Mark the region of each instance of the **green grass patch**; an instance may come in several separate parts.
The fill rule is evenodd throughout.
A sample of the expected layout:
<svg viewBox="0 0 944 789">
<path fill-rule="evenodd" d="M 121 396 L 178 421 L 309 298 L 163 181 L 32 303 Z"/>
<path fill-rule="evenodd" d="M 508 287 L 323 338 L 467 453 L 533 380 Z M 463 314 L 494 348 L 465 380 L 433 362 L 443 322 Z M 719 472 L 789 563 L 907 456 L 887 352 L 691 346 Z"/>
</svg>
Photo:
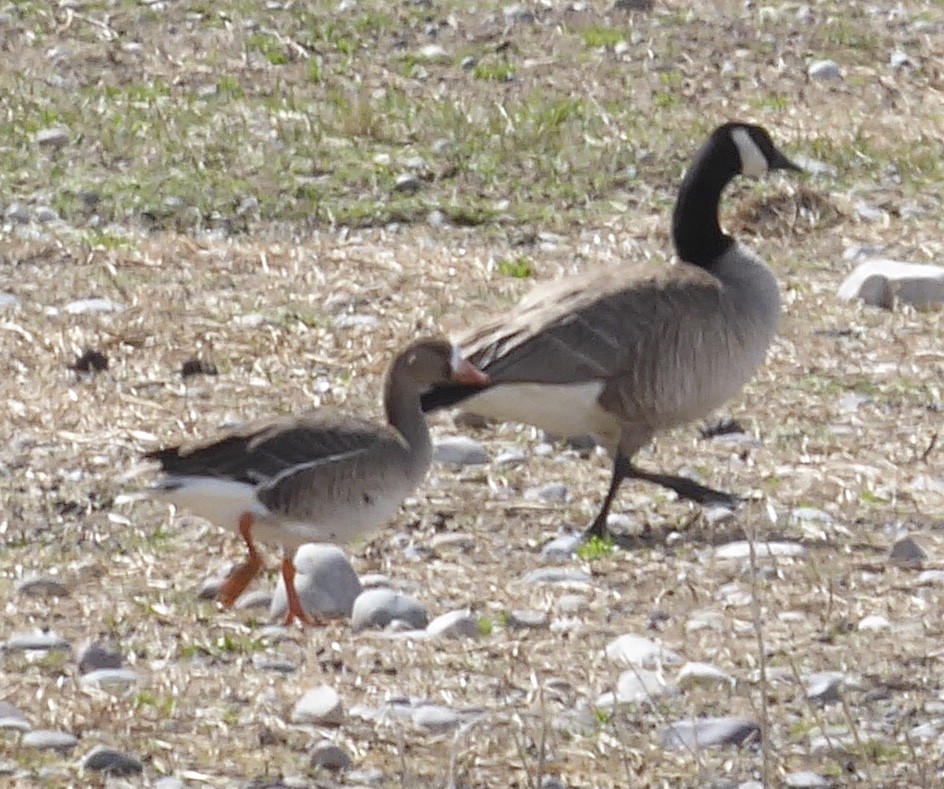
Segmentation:
<svg viewBox="0 0 944 789">
<path fill-rule="evenodd" d="M 512 259 L 503 259 L 499 260 L 497 266 L 498 270 L 502 275 L 518 279 L 526 279 L 532 276 L 534 272 L 531 260 L 526 256 L 519 256 Z"/>
<path fill-rule="evenodd" d="M 611 555 L 616 552 L 617 548 L 612 539 L 608 537 L 604 537 L 592 536 L 578 547 L 576 553 L 579 558 L 588 562 L 604 558 Z"/>
<path fill-rule="evenodd" d="M 594 49 L 611 48 L 624 38 L 623 32 L 610 26 L 594 25 L 581 30 L 581 36 L 586 47 Z"/>
</svg>

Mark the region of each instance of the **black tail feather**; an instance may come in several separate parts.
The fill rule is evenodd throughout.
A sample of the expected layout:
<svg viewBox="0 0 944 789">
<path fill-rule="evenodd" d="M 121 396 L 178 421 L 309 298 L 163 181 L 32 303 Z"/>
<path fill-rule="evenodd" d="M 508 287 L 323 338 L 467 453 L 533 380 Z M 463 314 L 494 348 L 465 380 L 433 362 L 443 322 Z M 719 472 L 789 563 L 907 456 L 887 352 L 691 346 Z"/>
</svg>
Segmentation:
<svg viewBox="0 0 944 789">
<path fill-rule="evenodd" d="M 447 384 L 435 388 L 421 395 L 421 410 L 426 413 L 456 406 L 469 397 L 482 391 L 481 387 L 459 384 Z"/>
</svg>

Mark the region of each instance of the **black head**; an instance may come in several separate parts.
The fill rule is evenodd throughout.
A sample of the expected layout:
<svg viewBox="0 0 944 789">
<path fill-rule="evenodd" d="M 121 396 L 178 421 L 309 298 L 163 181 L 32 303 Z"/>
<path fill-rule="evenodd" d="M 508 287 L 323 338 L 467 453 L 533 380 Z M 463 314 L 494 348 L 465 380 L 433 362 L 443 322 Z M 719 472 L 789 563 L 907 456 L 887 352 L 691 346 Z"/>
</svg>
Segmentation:
<svg viewBox="0 0 944 789">
<path fill-rule="evenodd" d="M 739 173 L 753 177 L 762 177 L 772 170 L 785 170 L 802 171 L 800 167 L 794 163 L 776 147 L 769 133 L 762 126 L 738 122 L 730 122 L 718 127 L 711 137 L 711 144 L 720 148 L 731 150 L 737 158 Z"/>
</svg>

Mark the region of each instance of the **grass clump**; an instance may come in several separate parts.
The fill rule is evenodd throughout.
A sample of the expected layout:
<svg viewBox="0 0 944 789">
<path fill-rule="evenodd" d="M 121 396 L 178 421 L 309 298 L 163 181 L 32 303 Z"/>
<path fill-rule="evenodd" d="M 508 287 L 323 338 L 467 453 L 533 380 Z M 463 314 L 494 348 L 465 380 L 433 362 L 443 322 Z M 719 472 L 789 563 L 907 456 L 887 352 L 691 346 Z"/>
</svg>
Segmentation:
<svg viewBox="0 0 944 789">
<path fill-rule="evenodd" d="M 612 555 L 617 549 L 617 548 L 611 537 L 605 537 L 593 536 L 584 542 L 577 548 L 576 555 L 584 561 L 590 562 L 596 560 Z"/>
</svg>

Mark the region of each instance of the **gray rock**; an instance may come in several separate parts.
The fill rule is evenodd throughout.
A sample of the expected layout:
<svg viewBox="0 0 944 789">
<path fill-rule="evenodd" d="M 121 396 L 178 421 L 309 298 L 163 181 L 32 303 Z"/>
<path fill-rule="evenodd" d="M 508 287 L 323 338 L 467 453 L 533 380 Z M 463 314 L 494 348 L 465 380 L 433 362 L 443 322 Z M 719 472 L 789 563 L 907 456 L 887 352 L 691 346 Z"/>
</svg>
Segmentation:
<svg viewBox="0 0 944 789">
<path fill-rule="evenodd" d="M 453 549 L 464 552 L 474 548 L 475 544 L 475 538 L 469 534 L 454 532 L 446 532 L 434 535 L 430 542 L 430 546 L 436 550 Z"/>
<path fill-rule="evenodd" d="M 117 689 L 134 685 L 139 679 L 137 674 L 132 670 L 124 668 L 103 668 L 91 671 L 83 675 L 80 680 L 80 686 L 87 688 L 94 687 L 112 689 Z"/>
<path fill-rule="evenodd" d="M 517 448 L 505 450 L 498 455 L 493 462 L 493 465 L 500 467 L 506 467 L 520 465 L 528 462 L 528 454 L 522 450 Z"/>
<path fill-rule="evenodd" d="M 841 79 L 841 73 L 838 65 L 835 61 L 828 59 L 813 61 L 808 68 L 808 74 L 810 78 L 820 80 L 836 80 Z"/>
<path fill-rule="evenodd" d="M 310 755 L 310 759 L 312 766 L 322 768 L 331 771 L 341 771 L 349 769 L 352 763 L 350 757 L 344 749 L 334 743 L 327 741 L 322 741 L 314 746 L 311 750 Z"/>
<path fill-rule="evenodd" d="M 653 0 L 615 0 L 611 9 L 618 11 L 651 11 L 654 6 Z"/>
<path fill-rule="evenodd" d="M 568 496 L 567 486 L 560 482 L 551 482 L 538 487 L 532 488 L 525 491 L 524 496 L 525 500 L 561 504 L 566 503 Z"/>
<path fill-rule="evenodd" d="M 274 657 L 257 656 L 253 658 L 253 665 L 257 670 L 264 671 L 269 671 L 282 674 L 288 674 L 293 673 L 297 670 L 297 666 L 287 659 Z"/>
<path fill-rule="evenodd" d="M 19 307 L 21 303 L 19 299 L 13 294 L 8 292 L 0 291 L 0 311 L 11 309 L 15 309 Z"/>
<path fill-rule="evenodd" d="M 186 789 L 185 784 L 178 778 L 171 776 L 167 776 L 157 780 L 153 785 L 153 789 Z"/>
<path fill-rule="evenodd" d="M 69 651 L 71 647 L 70 643 L 53 631 L 40 631 L 32 633 L 17 634 L 1 644 L 0 648 L 9 651 L 48 651 L 52 650 Z"/>
<path fill-rule="evenodd" d="M 352 328 L 371 328 L 379 324 L 379 319 L 374 315 L 355 313 L 345 313 L 335 317 L 333 322 L 335 327 L 343 329 Z"/>
<path fill-rule="evenodd" d="M 534 14 L 524 6 L 516 4 L 505 8 L 504 11 L 505 20 L 508 25 L 521 24 L 533 24 L 536 20 Z"/>
<path fill-rule="evenodd" d="M 296 568 L 295 586 L 304 611 L 315 617 L 326 617 L 349 616 L 353 609 L 355 601 L 362 591 L 361 583 L 346 554 L 335 545 L 324 543 L 303 545 L 297 551 L 294 560 Z M 287 601 L 284 581 L 281 576 L 270 605 L 270 616 L 283 617 L 287 610 Z"/>
<path fill-rule="evenodd" d="M 69 143 L 71 138 L 70 130 L 64 126 L 54 126 L 41 129 L 36 132 L 34 136 L 34 140 L 37 145 L 53 149 L 57 149 L 61 148 Z"/>
<path fill-rule="evenodd" d="M 58 577 L 43 575 L 30 575 L 25 577 L 16 584 L 14 591 L 18 594 L 35 597 L 65 597 L 70 593 L 64 583 Z"/>
<path fill-rule="evenodd" d="M 323 685 L 307 691 L 294 707 L 291 716 L 292 722 L 336 726 L 341 724 L 343 720 L 343 705 L 337 692 L 329 686 Z"/>
<path fill-rule="evenodd" d="M 549 627 L 549 618 L 546 612 L 535 610 L 514 610 L 508 616 L 508 626 L 512 629 L 543 629 Z"/>
<path fill-rule="evenodd" d="M 663 745 L 670 749 L 696 750 L 702 747 L 729 746 L 739 746 L 759 742 L 761 737 L 760 727 L 752 720 L 736 717 L 717 717 L 675 722 L 666 727 L 663 732 Z"/>
<path fill-rule="evenodd" d="M 816 672 L 804 676 L 803 680 L 807 699 L 818 704 L 825 705 L 840 701 L 841 691 L 847 678 L 842 672 Z"/>
<path fill-rule="evenodd" d="M 641 704 L 652 704 L 661 697 L 674 695 L 678 694 L 678 688 L 666 680 L 662 673 L 640 668 L 623 671 L 619 677 L 615 693 L 604 694 L 597 701 L 597 706 L 601 708 L 613 707 L 626 708 L 637 706 Z"/>
<path fill-rule="evenodd" d="M 754 547 L 754 554 L 756 559 L 761 560 L 773 557 L 782 558 L 796 558 L 804 556 L 807 551 L 802 544 L 790 542 L 755 542 Z M 714 550 L 714 558 L 733 560 L 745 560 L 750 558 L 750 541 L 742 540 L 719 546 Z"/>
<path fill-rule="evenodd" d="M 463 466 L 468 465 L 480 465 L 488 463 L 488 456 L 482 445 L 470 438 L 462 436 L 442 438 L 435 443 L 433 453 L 433 461 L 440 463 L 445 463 Z"/>
<path fill-rule="evenodd" d="M 396 177 L 394 184 L 394 191 L 412 194 L 418 192 L 422 186 L 422 180 L 412 173 L 402 173 Z"/>
<path fill-rule="evenodd" d="M 122 309 L 121 305 L 107 298 L 87 298 L 73 301 L 66 305 L 64 309 L 66 313 L 74 315 L 94 313 L 115 312 L 120 312 Z"/>
<path fill-rule="evenodd" d="M 568 614 L 576 614 L 586 610 L 589 606 L 590 602 L 585 596 L 576 594 L 567 594 L 561 596 L 556 603 L 561 613 Z"/>
<path fill-rule="evenodd" d="M 474 69 L 477 64 L 477 58 L 470 55 L 463 58 L 460 63 L 461 68 L 466 71 L 470 71 Z"/>
<path fill-rule="evenodd" d="M 567 789 L 565 785 L 557 778 L 546 774 L 542 780 L 540 789 Z"/>
<path fill-rule="evenodd" d="M 545 544 L 542 548 L 542 555 L 548 558 L 563 560 L 570 559 L 583 542 L 583 535 L 578 532 L 568 533 L 562 534 Z"/>
<path fill-rule="evenodd" d="M 8 220 L 17 224 L 28 224 L 32 219 L 32 215 L 28 207 L 18 202 L 13 202 L 7 207 L 6 216 Z"/>
<path fill-rule="evenodd" d="M 792 157 L 796 164 L 803 168 L 804 172 L 812 176 L 832 178 L 838 176 L 838 171 L 836 167 L 832 165 L 801 154 L 797 154 Z"/>
<path fill-rule="evenodd" d="M 587 573 L 582 571 L 550 567 L 546 568 L 537 568 L 529 571 L 522 576 L 521 581 L 526 584 L 556 584 L 563 585 L 574 584 L 583 585 L 592 583 L 592 577 Z"/>
<path fill-rule="evenodd" d="M 369 573 L 364 575 L 360 576 L 360 581 L 362 589 L 363 590 L 380 587 L 391 587 L 391 581 L 390 577 L 382 573 Z"/>
<path fill-rule="evenodd" d="M 448 220 L 445 214 L 440 209 L 433 209 L 427 214 L 426 221 L 431 227 L 440 228 L 448 225 Z"/>
<path fill-rule="evenodd" d="M 432 620 L 426 628 L 427 633 L 433 636 L 478 638 L 481 634 L 478 619 L 472 615 L 469 609 L 461 609 L 452 611 L 439 616 Z"/>
<path fill-rule="evenodd" d="M 784 786 L 790 789 L 824 789 L 831 786 L 830 782 L 823 777 L 812 771 L 800 771 L 789 773 L 783 777 Z"/>
<path fill-rule="evenodd" d="M 890 549 L 889 554 L 889 558 L 893 563 L 905 565 L 919 565 L 928 559 L 927 555 L 923 548 L 910 536 L 906 536 L 897 540 Z"/>
<path fill-rule="evenodd" d="M 679 654 L 644 637 L 633 634 L 625 634 L 610 642 L 606 648 L 606 656 L 610 660 L 640 667 L 654 669 L 664 665 L 673 665 L 681 663 L 681 658 Z"/>
<path fill-rule="evenodd" d="M 890 67 L 894 70 L 900 70 L 908 66 L 913 66 L 914 64 L 911 58 L 904 52 L 900 50 L 896 50 L 891 53 L 889 60 Z"/>
<path fill-rule="evenodd" d="M 384 628 L 393 620 L 401 620 L 416 628 L 425 628 L 429 620 L 427 608 L 412 597 L 383 588 L 367 589 L 360 594 L 354 604 L 351 619 L 351 626 L 355 632 L 368 628 Z"/>
<path fill-rule="evenodd" d="M 11 730 L 28 731 L 32 728 L 26 716 L 21 710 L 6 702 L 0 701 L 0 730 Z"/>
<path fill-rule="evenodd" d="M 735 684 L 734 677 L 721 669 L 705 662 L 688 662 L 680 669 L 676 678 L 676 682 L 679 687 L 686 689 L 698 686 L 705 687 L 724 687 L 733 688 Z"/>
<path fill-rule="evenodd" d="M 241 595 L 236 601 L 233 607 L 236 610 L 266 609 L 270 608 L 274 597 L 273 593 L 263 589 L 251 590 Z"/>
<path fill-rule="evenodd" d="M 944 303 L 944 267 L 879 258 L 863 261 L 841 284 L 837 294 L 840 299 L 847 300 L 860 299 L 867 305 L 890 309 L 896 300 L 917 307 L 926 307 Z"/>
<path fill-rule="evenodd" d="M 33 748 L 43 750 L 53 750 L 64 752 L 71 750 L 78 743 L 78 739 L 70 733 L 52 730 L 36 729 L 25 734 L 20 742 L 23 747 Z"/>
<path fill-rule="evenodd" d="M 95 748 L 84 757 L 81 764 L 84 769 L 116 775 L 129 775 L 141 773 L 143 769 L 142 763 L 134 757 L 116 750 L 102 746 Z"/>
<path fill-rule="evenodd" d="M 453 729 L 458 726 L 462 718 L 458 713 L 444 706 L 432 704 L 424 704 L 413 709 L 411 718 L 415 724 L 432 732 L 442 733 Z"/>
<path fill-rule="evenodd" d="M 56 210 L 49 206 L 41 206 L 36 207 L 34 211 L 34 218 L 37 222 L 45 224 L 52 222 L 60 221 L 60 215 Z"/>
<path fill-rule="evenodd" d="M 122 656 L 117 652 L 101 644 L 92 642 L 85 645 L 80 651 L 78 657 L 79 670 L 83 674 L 100 669 L 116 669 L 122 666 Z"/>
</svg>

